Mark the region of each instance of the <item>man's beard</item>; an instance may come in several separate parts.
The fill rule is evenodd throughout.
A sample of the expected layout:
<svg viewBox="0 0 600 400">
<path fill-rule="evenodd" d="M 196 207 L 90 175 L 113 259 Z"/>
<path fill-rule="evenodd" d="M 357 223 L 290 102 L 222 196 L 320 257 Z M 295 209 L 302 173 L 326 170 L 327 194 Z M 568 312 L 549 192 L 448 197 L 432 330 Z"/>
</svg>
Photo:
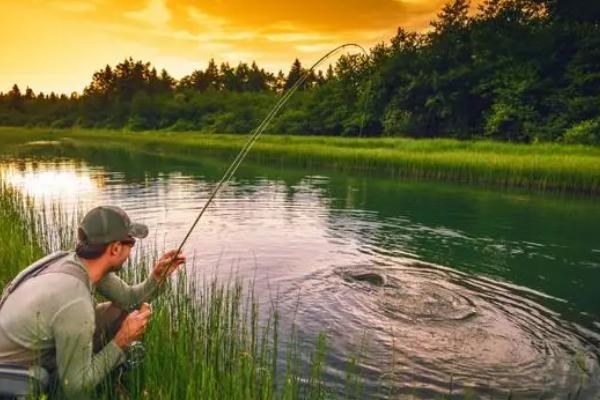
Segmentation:
<svg viewBox="0 0 600 400">
<path fill-rule="evenodd" d="M 111 270 L 111 272 L 118 272 L 122 269 L 124 264 L 126 260 L 121 263 L 112 267 Z"/>
</svg>

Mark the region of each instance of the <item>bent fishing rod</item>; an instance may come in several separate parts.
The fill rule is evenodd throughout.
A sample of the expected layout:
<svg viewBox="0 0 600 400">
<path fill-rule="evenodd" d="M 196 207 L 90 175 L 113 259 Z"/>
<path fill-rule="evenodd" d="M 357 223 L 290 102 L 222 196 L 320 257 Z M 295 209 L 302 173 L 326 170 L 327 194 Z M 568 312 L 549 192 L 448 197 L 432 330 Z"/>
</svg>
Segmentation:
<svg viewBox="0 0 600 400">
<path fill-rule="evenodd" d="M 354 43 L 346 43 L 332 50 L 323 56 L 312 65 L 294 84 L 288 91 L 283 94 L 267 115 L 262 121 L 251 133 L 249 138 L 211 192 L 207 200 L 203 206 L 178 247 L 173 257 L 172 262 L 176 259 L 195 228 L 211 203 L 224 185 L 229 182 L 247 155 L 254 144 L 280 110 L 301 85 L 307 80 L 311 72 L 327 59 L 346 48 L 351 47 L 355 47 L 361 50 L 364 55 L 368 57 L 368 54 L 362 46 Z M 364 121 L 364 114 L 361 123 L 361 131 Z"/>
</svg>

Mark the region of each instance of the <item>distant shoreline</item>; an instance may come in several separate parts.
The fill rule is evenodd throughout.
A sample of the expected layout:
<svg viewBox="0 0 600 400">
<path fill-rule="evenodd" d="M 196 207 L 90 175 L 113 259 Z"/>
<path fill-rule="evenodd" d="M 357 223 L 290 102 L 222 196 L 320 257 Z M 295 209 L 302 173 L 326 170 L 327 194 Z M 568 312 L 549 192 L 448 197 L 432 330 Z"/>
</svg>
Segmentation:
<svg viewBox="0 0 600 400">
<path fill-rule="evenodd" d="M 299 136 L 263 135 L 255 145 L 247 157 L 252 160 L 267 163 L 284 161 L 293 165 L 330 168 L 340 171 L 352 171 L 381 176 L 414 178 L 427 180 L 456 182 L 474 185 L 523 188 L 538 191 L 547 191 L 595 195 L 600 194 L 600 147 L 576 145 L 548 144 L 516 144 L 486 141 L 462 141 L 446 139 L 368 138 L 351 138 L 324 136 Z M 247 139 L 247 135 L 213 134 L 190 132 L 134 132 L 111 130 L 20 128 L 2 127 L 0 131 L 1 147 L 44 141 L 66 141 L 75 146 L 115 147 L 154 154 L 174 153 L 184 156 L 196 156 L 203 151 L 227 154 L 238 151 Z"/>
</svg>

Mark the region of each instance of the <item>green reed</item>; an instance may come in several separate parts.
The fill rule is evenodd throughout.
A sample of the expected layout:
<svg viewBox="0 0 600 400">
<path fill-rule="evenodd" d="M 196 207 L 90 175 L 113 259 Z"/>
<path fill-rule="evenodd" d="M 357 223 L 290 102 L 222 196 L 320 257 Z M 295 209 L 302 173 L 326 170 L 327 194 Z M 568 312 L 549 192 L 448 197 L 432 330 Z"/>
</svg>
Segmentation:
<svg viewBox="0 0 600 400">
<path fill-rule="evenodd" d="M 248 155 L 250 159 L 266 163 L 283 162 L 308 168 L 324 167 L 384 176 L 463 182 L 469 184 L 524 188 L 546 191 L 575 192 L 589 194 L 600 194 L 600 148 L 552 143 L 526 145 L 485 141 L 462 141 L 447 139 L 418 140 L 403 138 L 352 138 L 317 136 L 288 136 L 266 135 L 259 140 Z M 99 131 L 83 130 L 31 130 L 19 128 L 1 128 L 0 136 L 9 143 L 15 143 L 20 136 L 21 141 L 46 140 L 62 140 L 78 146 L 134 148 L 138 151 L 154 154 L 168 154 L 195 159 L 204 151 L 229 157 L 240 149 L 246 139 L 245 135 L 200 134 L 196 133 Z"/>
<path fill-rule="evenodd" d="M 285 350 L 281 340 L 281 330 L 277 308 L 262 311 L 252 286 L 239 280 L 220 282 L 213 278 L 191 277 L 183 270 L 161 288 L 161 294 L 154 302 L 151 322 L 143 340 L 146 351 L 143 364 L 125 375 L 120 382 L 112 376 L 98 389 L 97 398 L 168 399 L 324 399 L 333 397 L 325 388 L 322 375 L 324 369 L 323 356 L 326 352 L 325 338 L 320 336 L 314 353 L 312 366 L 301 366 L 296 337 Z M 0 277 L 3 286 L 21 269 L 47 252 L 74 247 L 77 211 L 68 213 L 57 207 L 36 209 L 34 203 L 2 183 L 0 187 L 0 261 L 7 267 L 0 270 Z M 144 280 L 159 252 L 152 245 L 138 249 L 121 273 L 128 282 Z M 285 367 L 280 370 L 279 360 L 286 360 Z"/>
<path fill-rule="evenodd" d="M 35 215 L 30 202 L 25 199 L 14 189 L 10 188 L 4 184 L 0 184 L 0 264 L 2 267 L 0 270 L 0 286 L 4 287 L 5 284 L 25 266 L 42 256 L 44 249 L 35 236 Z"/>
</svg>

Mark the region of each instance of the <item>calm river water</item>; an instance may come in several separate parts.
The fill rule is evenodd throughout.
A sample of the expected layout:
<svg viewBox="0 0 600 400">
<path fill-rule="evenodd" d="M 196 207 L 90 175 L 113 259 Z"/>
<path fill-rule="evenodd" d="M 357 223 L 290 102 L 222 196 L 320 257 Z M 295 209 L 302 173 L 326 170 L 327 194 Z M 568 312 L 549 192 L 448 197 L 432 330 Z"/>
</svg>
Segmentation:
<svg viewBox="0 0 600 400">
<path fill-rule="evenodd" d="M 580 400 L 600 397 L 600 203 L 599 199 L 485 189 L 438 183 L 414 182 L 339 173 L 333 170 L 300 170 L 290 165 L 262 166 L 245 163 L 232 183 L 224 189 L 198 226 L 185 250 L 195 258 L 194 273 L 226 278 L 235 275 L 254 280 L 257 292 L 265 303 L 276 297 L 282 316 L 282 327 L 296 322 L 302 342 L 309 348 L 319 331 L 328 333 L 328 379 L 334 387 L 345 375 L 344 358 L 364 344 L 367 350 L 360 361 L 369 394 L 394 397 L 401 392 L 428 399 L 450 391 L 451 381 L 456 393 L 468 388 L 494 396 L 512 394 L 517 398 L 566 398 L 580 390 Z M 25 147 L 0 162 L 0 177 L 45 204 L 59 203 L 66 211 L 102 204 L 119 205 L 151 228 L 150 240 L 166 247 L 176 247 L 229 161 L 199 155 L 197 162 L 118 151 L 72 149 L 38 145 Z M 376 283 L 357 281 L 351 277 L 367 273 L 382 278 Z"/>
</svg>

